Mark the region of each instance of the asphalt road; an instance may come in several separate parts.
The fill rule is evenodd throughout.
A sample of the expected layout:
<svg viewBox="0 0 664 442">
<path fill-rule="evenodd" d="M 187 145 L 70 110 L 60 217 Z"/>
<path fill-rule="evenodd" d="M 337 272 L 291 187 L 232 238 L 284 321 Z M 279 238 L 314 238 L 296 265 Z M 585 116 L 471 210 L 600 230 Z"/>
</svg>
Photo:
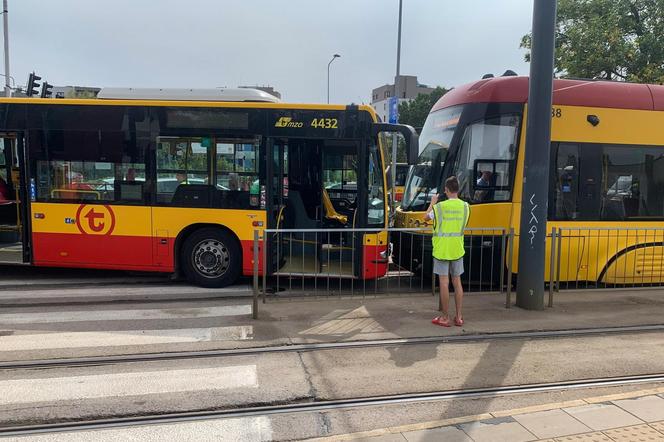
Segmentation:
<svg viewBox="0 0 664 442">
<path fill-rule="evenodd" d="M 46 369 L 0 370 L 0 426 L 186 411 L 223 409 L 262 404 L 275 404 L 517 384 L 648 373 L 664 372 L 664 333 L 648 333 L 556 339 L 470 342 L 285 353 Z M 62 282 L 20 286 L 21 278 L 32 281 L 40 279 L 36 274 L 14 276 L 15 284 L 0 291 L 0 358 L 4 361 L 213 348 L 228 348 L 292 342 L 289 337 L 279 337 L 270 320 L 255 321 L 250 318 L 250 304 L 244 283 L 228 291 L 210 291 L 162 281 L 111 280 L 99 278 L 76 284 L 75 275 L 56 279 Z M 384 406 L 350 410 L 218 420 L 68 434 L 68 440 L 170 440 L 286 440 L 344 433 L 493 411 L 635 389 L 643 386 L 543 393 L 485 399 L 446 401 Z M 56 440 L 58 435 L 41 435 L 31 440 Z"/>
</svg>

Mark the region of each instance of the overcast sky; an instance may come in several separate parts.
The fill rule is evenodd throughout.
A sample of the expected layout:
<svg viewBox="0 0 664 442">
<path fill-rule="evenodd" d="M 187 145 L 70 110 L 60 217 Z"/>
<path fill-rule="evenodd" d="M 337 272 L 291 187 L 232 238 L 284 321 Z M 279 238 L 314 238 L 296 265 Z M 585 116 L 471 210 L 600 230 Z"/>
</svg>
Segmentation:
<svg viewBox="0 0 664 442">
<path fill-rule="evenodd" d="M 327 64 L 335 52 L 342 55 L 331 66 L 331 102 L 369 102 L 372 88 L 392 82 L 396 71 L 396 53 L 398 0 L 57 0 L 9 0 L 10 59 L 11 73 L 17 84 L 24 85 L 31 70 L 55 85 L 138 87 L 210 87 L 248 85 L 272 85 L 288 102 L 322 102 L 326 100 Z M 404 0 L 401 74 L 417 75 L 420 83 L 450 87 L 478 79 L 485 73 L 500 74 L 509 68 L 523 75 L 529 72 L 519 45 L 521 36 L 531 30 L 532 0 Z"/>
</svg>

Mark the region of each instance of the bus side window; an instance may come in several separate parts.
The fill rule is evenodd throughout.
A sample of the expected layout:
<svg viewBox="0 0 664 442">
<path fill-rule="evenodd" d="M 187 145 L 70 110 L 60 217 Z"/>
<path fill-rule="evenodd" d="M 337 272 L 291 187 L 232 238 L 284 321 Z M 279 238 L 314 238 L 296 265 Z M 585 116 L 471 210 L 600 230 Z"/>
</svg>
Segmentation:
<svg viewBox="0 0 664 442">
<path fill-rule="evenodd" d="M 261 136 L 250 138 L 246 137 L 236 138 L 219 138 L 215 139 L 216 155 L 216 171 L 215 184 L 217 191 L 222 192 L 221 208 L 240 208 L 244 209 L 259 208 L 261 202 L 260 193 L 260 180 L 259 176 L 261 159 L 260 154 Z"/>
<path fill-rule="evenodd" d="M 157 203 L 171 204 L 177 189 L 181 185 L 197 184 L 202 185 L 209 184 L 209 154 L 211 147 L 211 141 L 209 137 L 193 137 L 159 136 L 156 141 L 156 156 L 157 172 L 156 193 Z"/>
</svg>

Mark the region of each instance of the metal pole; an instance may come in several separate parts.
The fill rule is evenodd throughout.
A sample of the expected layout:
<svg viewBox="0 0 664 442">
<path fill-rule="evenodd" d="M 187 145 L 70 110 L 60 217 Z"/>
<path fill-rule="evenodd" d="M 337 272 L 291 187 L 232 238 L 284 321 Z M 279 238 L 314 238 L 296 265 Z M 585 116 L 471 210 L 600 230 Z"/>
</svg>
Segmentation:
<svg viewBox="0 0 664 442">
<path fill-rule="evenodd" d="M 3 14 L 4 36 L 4 59 L 5 81 L 5 97 L 11 97 L 10 79 L 9 56 L 8 29 L 8 0 L 3 0 Z"/>
<path fill-rule="evenodd" d="M 402 18 L 402 12 L 403 0 L 399 0 L 399 6 L 398 29 L 398 34 L 397 51 L 396 72 L 396 76 L 399 77 L 400 73 L 400 62 L 401 40 Z"/>
<path fill-rule="evenodd" d="M 506 298 L 506 308 L 511 308 L 512 278 L 513 259 L 514 247 L 515 234 L 514 233 L 514 228 L 510 228 L 508 239 L 508 260 L 507 258 L 508 265 Z"/>
<path fill-rule="evenodd" d="M 259 293 L 258 272 L 259 267 L 258 263 L 259 253 L 258 249 L 259 239 L 259 231 L 254 229 L 253 252 L 253 292 L 252 315 L 253 320 L 258 318 L 258 291 Z"/>
<path fill-rule="evenodd" d="M 398 123 L 398 112 L 400 92 L 399 89 L 400 65 L 402 19 L 403 0 L 399 0 L 398 31 L 397 50 L 396 71 L 394 93 L 396 101 L 397 111 L 396 119 L 395 123 Z M 396 133 L 394 133 L 392 139 L 391 183 L 392 183 L 391 188 L 392 213 L 394 216 L 396 205 L 395 196 L 397 160 L 397 153 L 398 137 Z"/>
<path fill-rule="evenodd" d="M 522 308 L 532 310 L 544 310 L 544 275 L 546 228 L 549 178 L 549 157 L 550 145 L 554 50 L 556 15 L 556 1 L 548 0 L 535 0 L 533 12 L 532 44 L 527 119 L 524 173 L 521 212 L 516 305 Z"/>
<path fill-rule="evenodd" d="M 330 102 L 330 66 L 335 59 L 340 57 L 340 55 L 338 54 L 334 54 L 327 66 L 327 104 L 331 103 Z"/>
<path fill-rule="evenodd" d="M 550 251 L 549 257 L 550 261 L 549 278 L 549 290 L 548 307 L 551 308 L 553 307 L 553 296 L 555 280 L 555 267 L 556 245 L 557 245 L 556 238 L 556 229 L 554 226 L 551 230 Z"/>
</svg>

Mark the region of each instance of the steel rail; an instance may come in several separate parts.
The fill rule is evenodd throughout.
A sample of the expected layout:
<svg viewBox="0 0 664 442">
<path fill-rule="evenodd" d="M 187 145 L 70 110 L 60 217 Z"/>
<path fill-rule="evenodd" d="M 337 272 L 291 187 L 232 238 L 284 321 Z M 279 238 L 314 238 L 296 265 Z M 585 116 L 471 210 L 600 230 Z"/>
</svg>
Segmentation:
<svg viewBox="0 0 664 442">
<path fill-rule="evenodd" d="M 664 330 L 664 324 L 654 324 L 650 325 L 625 326 L 537 331 L 503 332 L 493 333 L 382 339 L 375 340 L 316 343 L 288 344 L 259 347 L 254 347 L 192 351 L 182 351 L 115 355 L 109 356 L 97 356 L 0 362 L 0 370 L 37 369 L 107 365 L 158 361 L 256 355 L 273 353 L 306 352 L 329 350 L 413 345 L 476 342 L 498 340 L 535 339 L 569 338 L 621 334 L 659 332 Z"/>
<path fill-rule="evenodd" d="M 0 437 L 72 431 L 94 430 L 125 427 L 196 421 L 215 419 L 264 416 L 337 410 L 365 407 L 461 399 L 491 398 L 500 396 L 591 388 L 640 384 L 647 383 L 664 382 L 664 373 L 657 373 L 616 377 L 596 378 L 533 384 L 438 391 L 434 392 L 412 393 L 322 401 L 303 402 L 292 404 L 252 406 L 219 410 L 208 410 L 141 416 L 133 416 L 94 420 L 50 423 L 0 428 Z"/>
</svg>

